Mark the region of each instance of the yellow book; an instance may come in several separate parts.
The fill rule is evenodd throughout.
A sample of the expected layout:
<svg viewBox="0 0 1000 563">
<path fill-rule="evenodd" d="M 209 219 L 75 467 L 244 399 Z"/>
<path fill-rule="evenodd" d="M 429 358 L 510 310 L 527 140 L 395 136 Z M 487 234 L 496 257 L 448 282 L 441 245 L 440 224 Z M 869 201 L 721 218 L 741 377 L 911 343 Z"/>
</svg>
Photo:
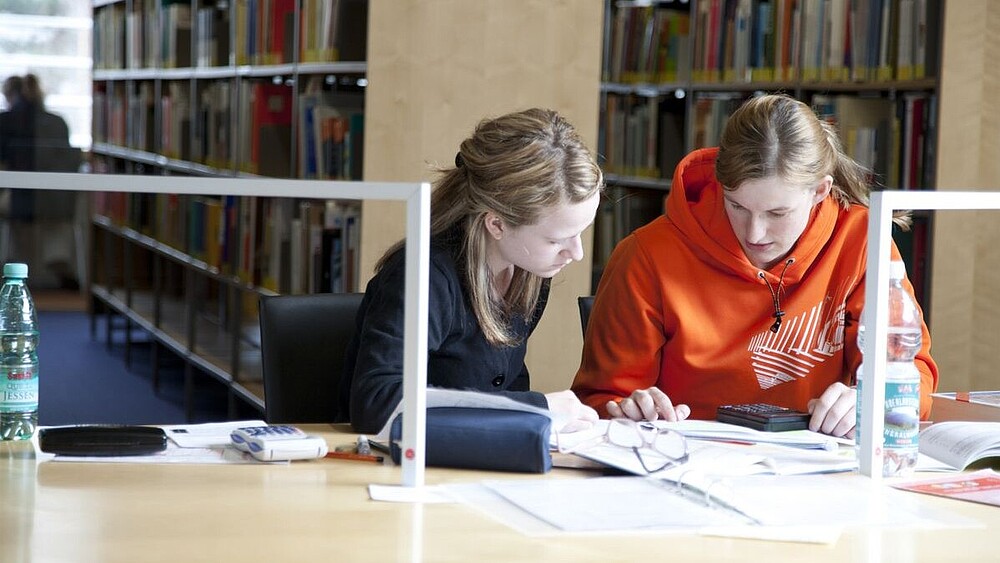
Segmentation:
<svg viewBox="0 0 1000 563">
<path fill-rule="evenodd" d="M 245 65 L 250 63 L 246 50 L 247 40 L 247 9 L 246 0 L 237 0 L 236 7 L 236 33 L 235 46 L 236 63 L 239 65 Z"/>
</svg>

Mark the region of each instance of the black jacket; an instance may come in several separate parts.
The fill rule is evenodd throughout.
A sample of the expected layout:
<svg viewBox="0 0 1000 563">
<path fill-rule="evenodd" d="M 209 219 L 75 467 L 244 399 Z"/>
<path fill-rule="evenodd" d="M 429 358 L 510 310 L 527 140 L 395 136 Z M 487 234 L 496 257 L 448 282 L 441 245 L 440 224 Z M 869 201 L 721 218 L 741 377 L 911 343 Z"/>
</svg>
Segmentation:
<svg viewBox="0 0 1000 563">
<path fill-rule="evenodd" d="M 58 115 L 45 111 L 41 107 L 21 100 L 15 103 L 10 110 L 0 113 L 0 169 L 16 171 L 77 172 L 81 162 L 80 149 L 69 145 L 69 131 L 66 122 Z M 64 220 L 72 217 L 75 209 L 75 193 L 63 191 L 39 192 L 21 189 L 12 191 L 9 213 L 9 219 L 25 221 L 42 220 Z M 41 194 L 42 199 L 36 202 Z"/>
<path fill-rule="evenodd" d="M 448 235 L 432 238 L 430 251 L 427 384 L 432 386 L 500 393 L 516 400 L 546 408 L 547 402 L 543 394 L 529 390 L 529 375 L 524 362 L 528 338 L 536 326 L 545 306 L 550 284 L 546 281 L 532 319 L 513 319 L 513 328 L 521 343 L 512 347 L 495 347 L 485 339 L 466 294 L 466 288 L 457 259 L 461 237 L 454 230 Z M 369 283 L 357 317 L 357 332 L 349 347 L 345 364 L 345 375 L 353 374 L 353 382 L 346 376 L 341 391 L 350 384 L 349 401 L 350 421 L 357 432 L 376 433 L 381 429 L 402 397 L 402 375 L 405 273 L 404 252 L 398 251 Z M 342 408 L 346 407 L 343 400 L 348 393 L 342 392 Z"/>
</svg>

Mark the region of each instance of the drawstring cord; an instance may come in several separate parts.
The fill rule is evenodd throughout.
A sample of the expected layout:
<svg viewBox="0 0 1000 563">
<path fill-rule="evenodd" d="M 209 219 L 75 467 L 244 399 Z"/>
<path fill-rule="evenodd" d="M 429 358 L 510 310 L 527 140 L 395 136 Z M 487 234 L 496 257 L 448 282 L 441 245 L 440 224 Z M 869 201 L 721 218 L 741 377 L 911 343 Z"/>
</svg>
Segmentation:
<svg viewBox="0 0 1000 563">
<path fill-rule="evenodd" d="M 780 295 L 783 290 L 783 278 L 789 266 L 795 261 L 794 258 L 789 258 L 785 263 L 776 286 L 772 286 L 767 279 L 763 271 L 758 271 L 758 277 L 764 281 L 771 294 L 774 310 L 773 317 L 776 319 L 769 329 L 772 333 L 777 333 L 780 327 L 785 312 L 781 309 L 780 300 Z"/>
</svg>

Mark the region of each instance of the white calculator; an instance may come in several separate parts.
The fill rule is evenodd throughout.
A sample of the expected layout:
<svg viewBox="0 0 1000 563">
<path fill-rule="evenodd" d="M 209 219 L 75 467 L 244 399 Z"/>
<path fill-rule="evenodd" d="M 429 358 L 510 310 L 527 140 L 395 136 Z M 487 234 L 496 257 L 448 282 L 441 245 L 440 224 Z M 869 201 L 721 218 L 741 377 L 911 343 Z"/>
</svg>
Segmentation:
<svg viewBox="0 0 1000 563">
<path fill-rule="evenodd" d="M 263 426 L 240 428 L 231 432 L 231 441 L 234 447 L 251 455 L 261 461 L 278 461 L 312 459 L 319 458 L 326 455 L 328 448 L 325 440 L 320 437 L 307 435 L 300 429 L 293 426 L 283 425 L 269 425 Z"/>
</svg>

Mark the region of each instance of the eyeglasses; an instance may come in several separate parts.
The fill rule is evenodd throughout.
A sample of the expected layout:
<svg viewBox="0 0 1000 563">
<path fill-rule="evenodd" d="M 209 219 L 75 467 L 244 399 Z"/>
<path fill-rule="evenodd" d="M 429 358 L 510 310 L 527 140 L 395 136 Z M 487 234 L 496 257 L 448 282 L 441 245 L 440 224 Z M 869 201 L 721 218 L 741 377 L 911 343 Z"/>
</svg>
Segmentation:
<svg viewBox="0 0 1000 563">
<path fill-rule="evenodd" d="M 616 418 L 608 421 L 605 433 L 593 440 L 588 440 L 568 448 L 559 447 L 560 453 L 573 453 L 603 443 L 632 450 L 646 474 L 656 473 L 682 464 L 688 461 L 689 457 L 687 442 L 682 434 L 671 429 L 659 428 L 648 422 L 639 422 L 624 418 Z M 557 444 L 560 437 L 557 433 Z"/>
</svg>

